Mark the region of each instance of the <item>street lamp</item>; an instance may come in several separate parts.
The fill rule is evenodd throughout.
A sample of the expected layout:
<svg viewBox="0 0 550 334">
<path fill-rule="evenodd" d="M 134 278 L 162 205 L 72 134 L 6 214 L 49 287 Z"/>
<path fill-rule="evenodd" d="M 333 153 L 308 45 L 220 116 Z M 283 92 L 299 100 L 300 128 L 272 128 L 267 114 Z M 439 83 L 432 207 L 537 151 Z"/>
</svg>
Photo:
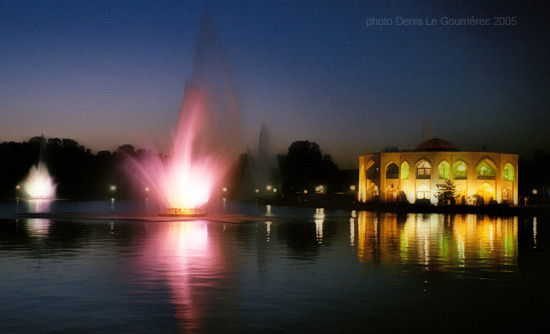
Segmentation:
<svg viewBox="0 0 550 334">
<path fill-rule="evenodd" d="M 117 189 L 116 185 L 110 185 L 109 188 L 110 190 L 113 194 L 113 196 L 111 198 L 111 202 L 114 202 L 115 198 L 114 199 L 114 193 Z"/>
</svg>

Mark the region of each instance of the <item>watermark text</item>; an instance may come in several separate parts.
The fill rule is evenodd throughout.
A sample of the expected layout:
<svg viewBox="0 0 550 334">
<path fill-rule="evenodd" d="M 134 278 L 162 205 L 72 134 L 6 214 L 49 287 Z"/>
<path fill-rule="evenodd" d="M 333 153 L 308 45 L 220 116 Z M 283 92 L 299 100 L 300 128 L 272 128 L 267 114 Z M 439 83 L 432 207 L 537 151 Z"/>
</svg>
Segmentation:
<svg viewBox="0 0 550 334">
<path fill-rule="evenodd" d="M 410 18 L 398 16 L 393 17 L 371 17 L 366 19 L 365 24 L 367 28 L 378 26 L 516 26 L 518 23 L 517 17 L 500 17 L 480 18 L 473 16 L 462 18 L 455 18 L 443 16 L 438 18 L 428 17 L 418 17 Z"/>
</svg>

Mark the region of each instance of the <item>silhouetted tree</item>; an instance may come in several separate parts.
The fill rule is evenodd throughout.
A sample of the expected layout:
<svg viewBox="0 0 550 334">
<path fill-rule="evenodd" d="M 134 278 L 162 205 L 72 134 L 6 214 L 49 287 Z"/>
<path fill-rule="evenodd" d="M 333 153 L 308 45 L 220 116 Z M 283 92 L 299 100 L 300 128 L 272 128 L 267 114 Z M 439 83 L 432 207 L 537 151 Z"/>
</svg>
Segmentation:
<svg viewBox="0 0 550 334">
<path fill-rule="evenodd" d="M 384 152 L 399 152 L 399 148 L 395 146 L 390 146 L 386 147 L 383 151 Z"/>
<path fill-rule="evenodd" d="M 550 203 L 550 155 L 541 149 L 536 149 L 531 160 L 527 160 L 520 157 L 519 164 L 519 171 L 521 171 L 521 175 L 519 181 L 519 196 L 522 201 L 527 198 L 530 205 L 546 204 Z"/>
<path fill-rule="evenodd" d="M 57 197 L 74 199 L 79 198 L 106 198 L 113 195 L 109 192 L 109 185 L 115 184 L 125 190 L 127 181 L 119 172 L 120 156 L 107 151 L 101 151 L 96 155 L 73 139 L 67 139 L 51 138 L 46 140 L 42 135 L 30 139 L 26 142 L 21 143 L 9 142 L 0 143 L 0 176 L 0 197 L 12 198 L 23 195 L 16 192 L 16 185 L 20 184 L 26 177 L 32 165 L 37 165 L 39 161 L 45 163 L 57 186 Z M 131 151 L 130 146 L 123 145 L 124 149 Z"/>
<path fill-rule="evenodd" d="M 323 184 L 327 186 L 333 185 L 337 182 L 338 176 L 338 167 L 333 161 L 330 155 L 322 155 L 319 145 L 314 142 L 304 141 L 296 141 L 291 144 L 286 155 L 278 155 L 278 162 L 282 177 L 281 184 L 283 194 L 287 196 L 292 196 L 305 190 L 311 191 L 316 185 Z"/>
</svg>

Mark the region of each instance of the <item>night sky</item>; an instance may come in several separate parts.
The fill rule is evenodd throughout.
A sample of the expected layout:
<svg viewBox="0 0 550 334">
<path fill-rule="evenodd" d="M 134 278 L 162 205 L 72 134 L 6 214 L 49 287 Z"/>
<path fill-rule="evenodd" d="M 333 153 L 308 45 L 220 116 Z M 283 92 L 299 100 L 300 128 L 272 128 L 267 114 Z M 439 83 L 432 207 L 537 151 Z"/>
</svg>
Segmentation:
<svg viewBox="0 0 550 334">
<path fill-rule="evenodd" d="M 516 153 L 529 158 L 537 147 L 550 152 L 549 47 L 547 13 L 541 5 L 512 1 L 482 1 L 478 4 L 457 5 L 449 1 L 417 2 L 359 1 L 234 1 L 205 3 L 197 1 L 34 1 L 2 0 L 0 6 L 0 141 L 25 141 L 42 133 L 45 137 L 71 138 L 94 151 L 115 149 L 121 144 L 144 145 L 153 144 L 161 151 L 167 149 L 181 108 L 185 84 L 192 72 L 194 51 L 200 19 L 208 11 L 219 34 L 231 67 L 234 85 L 240 103 L 243 149 L 256 151 L 262 122 L 269 130 L 273 153 L 283 153 L 294 140 L 316 141 L 324 153 L 332 154 L 340 168 L 354 168 L 359 154 L 396 146 L 401 149 L 412 149 L 419 143 L 424 119 L 430 123 L 432 136 L 448 140 L 463 150 L 487 150 Z M 444 24 L 448 19 L 483 19 L 488 25 L 453 26 Z M 495 17 L 502 17 L 500 26 L 495 25 Z M 375 25 L 367 26 L 368 19 L 376 19 Z"/>
</svg>

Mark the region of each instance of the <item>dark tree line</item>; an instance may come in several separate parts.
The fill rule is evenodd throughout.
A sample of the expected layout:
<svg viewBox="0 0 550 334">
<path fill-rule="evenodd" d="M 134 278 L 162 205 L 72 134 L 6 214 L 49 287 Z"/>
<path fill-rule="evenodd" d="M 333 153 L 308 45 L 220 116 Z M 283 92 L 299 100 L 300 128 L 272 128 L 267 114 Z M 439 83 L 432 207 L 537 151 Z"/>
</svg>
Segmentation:
<svg viewBox="0 0 550 334">
<path fill-rule="evenodd" d="M 121 145 L 114 151 L 100 151 L 95 154 L 73 139 L 45 138 L 41 136 L 32 138 L 26 142 L 0 142 L 0 198 L 14 198 L 22 195 L 15 187 L 23 182 L 32 166 L 44 162 L 57 185 L 57 198 L 75 199 L 135 198 L 144 194 L 126 173 L 124 161 L 129 157 L 139 159 L 140 155 L 153 153 L 145 150 L 136 150 L 132 145 Z M 277 166 L 273 166 L 269 172 L 269 182 L 277 192 L 270 195 L 292 200 L 303 195 L 306 190 L 310 197 L 317 193 L 316 187 L 324 185 L 324 194 L 349 193 L 349 186 L 357 183 L 357 170 L 339 170 L 331 155 L 322 153 L 318 143 L 307 141 L 295 141 L 289 146 L 287 154 L 277 154 Z M 550 204 L 550 154 L 537 149 L 531 159 L 521 158 L 519 168 L 519 183 L 520 203 L 527 197 L 530 204 Z M 235 161 L 225 182 L 229 191 L 223 195 L 235 199 L 252 199 L 266 195 L 265 184 L 259 184 L 254 172 L 255 166 L 254 157 L 249 153 L 243 153 Z M 116 186 L 116 191 L 110 190 L 112 185 Z"/>
<path fill-rule="evenodd" d="M 531 159 L 520 158 L 518 175 L 520 200 L 521 203 L 526 198 L 528 198 L 528 203 L 532 205 L 550 205 L 550 154 L 545 152 L 541 149 L 536 149 Z"/>
<path fill-rule="evenodd" d="M 91 150 L 84 147 L 74 140 L 68 139 L 33 137 L 29 141 L 20 143 L 16 142 L 6 142 L 0 143 L 0 198 L 12 198 L 22 196 L 15 187 L 23 182 L 32 166 L 41 162 L 45 164 L 57 185 L 57 197 L 71 199 L 100 199 L 113 196 L 113 192 L 109 187 L 114 184 L 117 188 L 117 196 L 122 197 L 127 196 L 125 189 L 128 183 L 120 166 L 124 155 L 118 150 L 114 152 L 104 151 L 93 154 Z"/>
<path fill-rule="evenodd" d="M 286 155 L 279 155 L 277 160 L 281 174 L 281 191 L 284 196 L 293 196 L 296 194 L 304 193 L 304 189 L 309 193 L 314 193 L 319 185 L 326 187 L 326 191 L 334 191 L 339 188 L 339 171 L 338 167 L 333 161 L 332 156 L 328 154 L 322 155 L 319 145 L 314 142 L 304 141 L 296 141 L 291 144 Z"/>
<path fill-rule="evenodd" d="M 357 184 L 358 170 L 340 170 L 330 154 L 323 155 L 318 144 L 308 141 L 295 141 L 289 146 L 287 154 L 277 154 L 277 165 L 270 168 L 267 172 L 268 180 L 259 180 L 255 178 L 257 166 L 253 155 L 249 153 L 242 153 L 231 169 L 228 178 L 228 186 L 227 193 L 223 195 L 234 199 L 277 198 L 288 200 L 304 200 L 307 196 L 310 200 L 318 194 L 317 187 L 323 185 L 323 195 L 338 193 L 349 193 L 351 184 Z M 266 190 L 266 185 L 270 186 L 272 190 Z"/>
<path fill-rule="evenodd" d="M 140 155 L 153 153 L 145 150 L 136 150 L 132 145 L 121 145 L 114 151 L 100 151 L 95 154 L 89 149 L 71 139 L 47 138 L 41 137 L 32 137 L 28 142 L 0 142 L 0 198 L 24 197 L 16 187 L 22 183 L 28 174 L 31 167 L 41 162 L 45 164 L 57 185 L 57 198 L 72 199 L 136 198 L 142 196 L 143 192 L 128 174 L 125 168 L 125 161 L 129 157 L 139 160 Z M 270 195 L 293 200 L 298 195 L 303 195 L 305 190 L 311 195 L 316 194 L 316 187 L 323 185 L 325 194 L 349 191 L 349 185 L 355 183 L 356 173 L 339 170 L 331 155 L 327 154 L 323 155 L 318 144 L 307 141 L 296 141 L 291 144 L 286 154 L 278 154 L 277 159 L 277 166 L 273 166 L 269 172 L 269 182 L 278 192 Z M 265 192 L 265 184 L 259 184 L 254 175 L 255 164 L 253 156 L 249 153 L 243 153 L 236 160 L 226 178 L 227 193 L 223 195 L 235 199 L 252 199 L 260 196 L 258 188 Z M 110 186 L 116 186 L 116 190 L 112 190 Z"/>
</svg>

